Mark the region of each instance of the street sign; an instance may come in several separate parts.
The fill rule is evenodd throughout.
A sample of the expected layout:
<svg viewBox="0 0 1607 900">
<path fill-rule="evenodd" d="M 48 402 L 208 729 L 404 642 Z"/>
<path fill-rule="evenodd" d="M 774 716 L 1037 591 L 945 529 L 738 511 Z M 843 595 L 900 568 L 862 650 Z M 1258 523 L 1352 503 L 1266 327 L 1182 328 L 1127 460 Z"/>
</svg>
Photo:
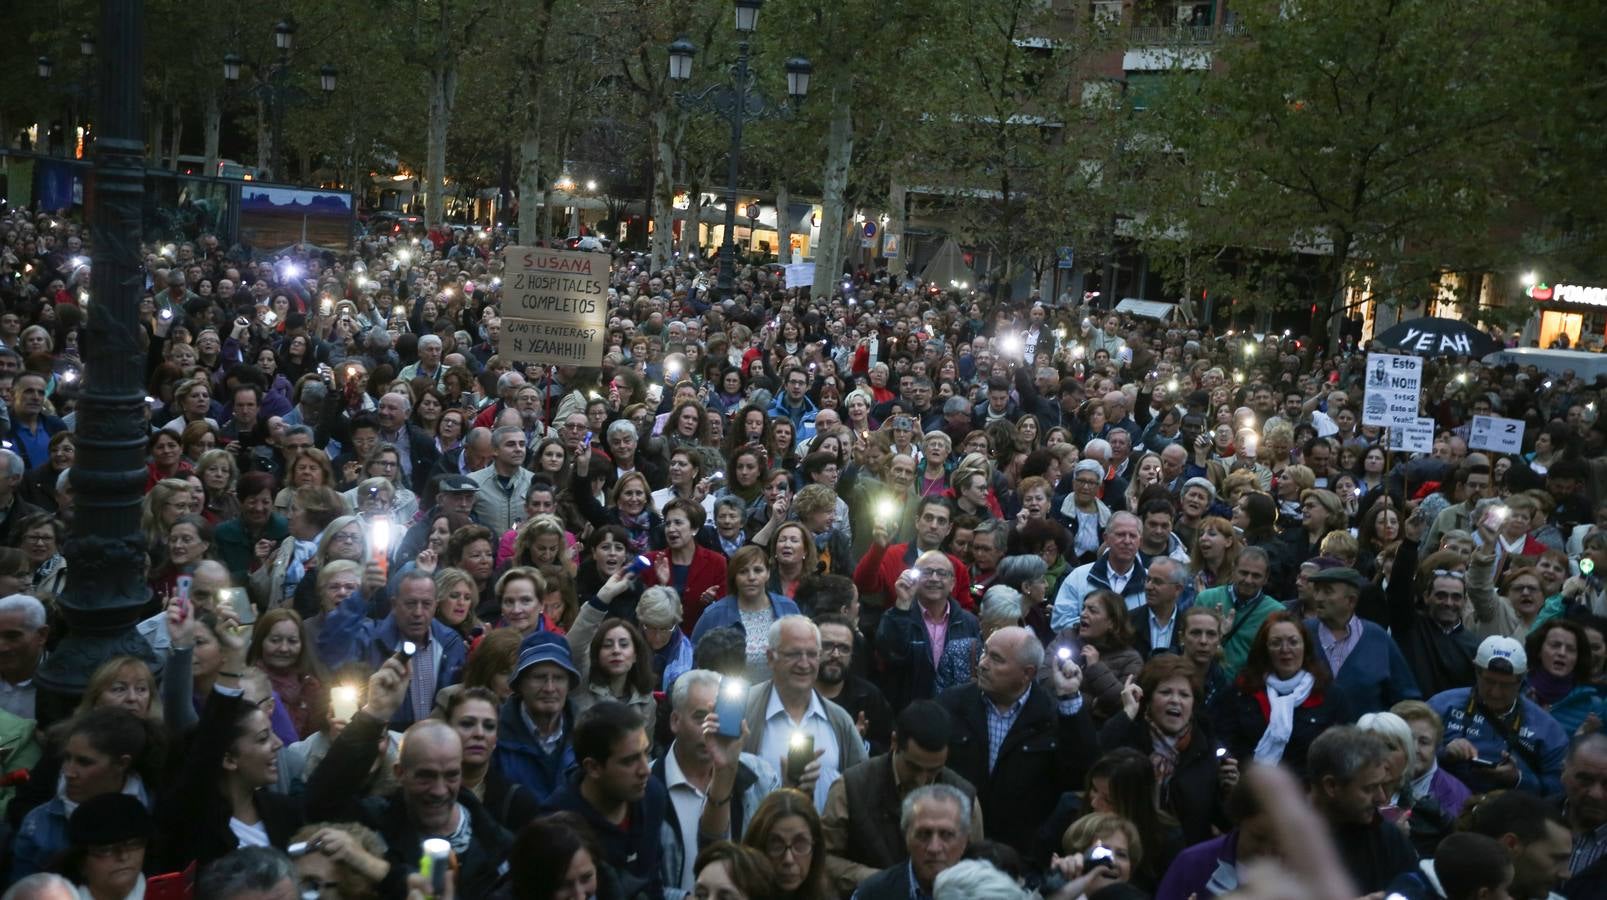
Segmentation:
<svg viewBox="0 0 1607 900">
<path fill-rule="evenodd" d="M 1501 453 L 1516 454 L 1521 452 L 1525 423 L 1521 420 L 1490 416 L 1474 416 L 1470 429 L 1468 443 L 1469 449 L 1483 449 Z"/>
<path fill-rule="evenodd" d="M 883 243 L 882 254 L 884 258 L 891 259 L 899 258 L 900 253 L 901 237 L 898 233 L 886 232 L 883 237 Z"/>
<path fill-rule="evenodd" d="M 528 247 L 508 247 L 505 258 L 504 293 L 501 309 L 502 325 L 498 351 L 521 363 L 547 365 L 601 366 L 605 349 L 610 258 L 608 253 Z"/>
<path fill-rule="evenodd" d="M 866 221 L 863 226 L 863 234 L 866 239 L 874 238 L 878 231 L 877 224 L 872 221 Z"/>
<path fill-rule="evenodd" d="M 1422 371 L 1422 359 L 1414 356 L 1370 353 L 1367 358 L 1362 420 L 1364 424 L 1394 428 L 1411 426 L 1417 424 Z"/>
<path fill-rule="evenodd" d="M 1056 249 L 1057 269 L 1068 270 L 1074 268 L 1074 255 L 1073 248 L 1069 246 L 1063 246 Z"/>
<path fill-rule="evenodd" d="M 1388 428 L 1390 450 L 1400 452 L 1431 453 L 1436 424 L 1432 417 L 1423 417 L 1418 419 L 1411 425 Z"/>
</svg>

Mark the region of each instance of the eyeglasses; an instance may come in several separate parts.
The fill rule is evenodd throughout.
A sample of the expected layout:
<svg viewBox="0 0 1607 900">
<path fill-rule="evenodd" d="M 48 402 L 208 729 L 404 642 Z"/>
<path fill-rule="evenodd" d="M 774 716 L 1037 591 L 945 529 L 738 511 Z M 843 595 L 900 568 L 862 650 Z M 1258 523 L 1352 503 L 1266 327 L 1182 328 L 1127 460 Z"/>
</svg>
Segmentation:
<svg viewBox="0 0 1607 900">
<path fill-rule="evenodd" d="M 949 570 L 925 569 L 917 569 L 921 578 L 933 580 L 950 580 L 955 577 L 955 573 Z"/>
<path fill-rule="evenodd" d="M 777 657 L 786 662 L 791 663 L 802 661 L 814 662 L 818 661 L 821 655 L 819 651 L 807 650 L 791 650 L 789 651 L 777 651 Z"/>
<path fill-rule="evenodd" d="M 25 536 L 24 540 L 29 543 L 45 544 L 54 542 L 55 538 L 54 534 L 29 534 Z"/>
<path fill-rule="evenodd" d="M 111 844 L 97 845 L 92 845 L 87 848 L 88 855 L 100 858 L 111 858 L 131 854 L 142 851 L 146 846 L 146 840 L 142 838 L 135 838 L 125 841 Z"/>
<path fill-rule="evenodd" d="M 821 656 L 849 656 L 852 652 L 852 645 L 848 644 L 834 643 L 828 643 L 822 642 Z"/>
<path fill-rule="evenodd" d="M 812 840 L 801 836 L 790 843 L 774 838 L 768 841 L 766 845 L 766 852 L 769 857 L 778 861 L 785 857 L 787 853 L 791 852 L 795 859 L 800 859 L 811 855 L 814 847 Z"/>
<path fill-rule="evenodd" d="M 1515 583 L 1511 585 L 1510 590 L 1520 593 L 1538 593 L 1543 590 L 1537 583 Z"/>
<path fill-rule="evenodd" d="M 1461 581 L 1466 581 L 1466 573 L 1458 570 L 1437 569 L 1432 572 L 1433 578 L 1449 578 Z"/>
</svg>

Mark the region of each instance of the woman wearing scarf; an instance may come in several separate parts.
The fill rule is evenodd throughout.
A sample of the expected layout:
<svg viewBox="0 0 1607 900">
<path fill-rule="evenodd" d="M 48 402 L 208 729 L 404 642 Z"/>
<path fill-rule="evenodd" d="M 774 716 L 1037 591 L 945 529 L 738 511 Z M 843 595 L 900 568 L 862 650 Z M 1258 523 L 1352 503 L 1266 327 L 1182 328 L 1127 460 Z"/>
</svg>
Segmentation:
<svg viewBox="0 0 1607 900">
<path fill-rule="evenodd" d="M 1191 661 L 1180 655 L 1164 654 L 1155 656 L 1143 667 L 1136 681 L 1129 677 L 1122 693 L 1123 709 L 1106 722 L 1099 734 L 1100 749 L 1106 752 L 1121 747 L 1130 747 L 1146 754 L 1155 768 L 1159 808 L 1179 820 L 1186 843 L 1192 844 L 1212 837 L 1214 827 L 1228 828 L 1222 804 L 1238 781 L 1239 767 L 1236 759 L 1227 754 L 1208 725 L 1197 720 L 1195 700 L 1201 695 L 1201 674 Z"/>
<path fill-rule="evenodd" d="M 1607 698 L 1601 687 L 1591 682 L 1587 673 L 1593 672 L 1593 652 L 1584 627 L 1573 620 L 1554 618 L 1543 621 L 1525 639 L 1527 658 L 1537 661 L 1528 672 L 1526 692 L 1530 699 L 1547 711 L 1569 735 L 1582 734 L 1584 724 L 1593 715 L 1596 729 L 1607 719 Z"/>
<path fill-rule="evenodd" d="M 570 493 L 577 501 L 580 513 L 594 526 L 618 525 L 624 529 L 629 538 L 627 545 L 633 555 L 639 555 L 666 547 L 662 518 L 652 506 L 651 489 L 646 477 L 638 470 L 624 473 L 614 485 L 609 496 L 610 506 L 605 510 L 589 491 L 588 474 L 593 454 L 582 451 L 577 457 L 575 465 L 574 487 Z"/>
<path fill-rule="evenodd" d="M 1282 763 L 1298 774 L 1303 774 L 1307 751 L 1312 741 L 1331 725 L 1347 723 L 1353 718 L 1342 694 L 1326 690 L 1331 679 L 1318 657 L 1318 648 L 1308 639 L 1298 619 L 1286 611 L 1270 613 L 1258 630 L 1244 666 L 1231 689 L 1220 694 L 1211 709 L 1212 719 L 1221 732 L 1222 743 L 1233 757 L 1270 765 Z"/>
</svg>

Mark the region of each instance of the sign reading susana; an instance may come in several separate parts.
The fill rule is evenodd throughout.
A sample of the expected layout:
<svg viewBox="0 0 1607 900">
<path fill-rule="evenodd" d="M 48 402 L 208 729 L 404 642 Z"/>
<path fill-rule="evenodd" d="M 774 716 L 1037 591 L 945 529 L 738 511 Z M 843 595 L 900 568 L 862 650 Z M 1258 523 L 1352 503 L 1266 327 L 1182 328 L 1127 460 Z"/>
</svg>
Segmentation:
<svg viewBox="0 0 1607 900">
<path fill-rule="evenodd" d="M 601 366 L 605 349 L 610 259 L 608 253 L 529 247 L 509 247 L 506 252 L 501 311 L 502 321 L 499 351 L 519 363 L 541 365 Z"/>
</svg>

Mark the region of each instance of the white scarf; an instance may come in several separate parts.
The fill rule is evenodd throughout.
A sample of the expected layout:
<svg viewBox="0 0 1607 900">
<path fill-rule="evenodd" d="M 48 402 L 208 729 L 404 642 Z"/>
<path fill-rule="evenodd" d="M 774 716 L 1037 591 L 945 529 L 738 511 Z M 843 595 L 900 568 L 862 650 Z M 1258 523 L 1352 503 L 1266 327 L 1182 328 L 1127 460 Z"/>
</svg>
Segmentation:
<svg viewBox="0 0 1607 900">
<path fill-rule="evenodd" d="M 1268 673 L 1265 680 L 1270 708 L 1268 724 L 1254 751 L 1255 762 L 1266 764 L 1278 764 L 1292 732 L 1294 710 L 1308 698 L 1314 685 L 1314 676 L 1302 668 L 1295 677 L 1286 680 L 1277 678 L 1274 674 Z"/>
</svg>

